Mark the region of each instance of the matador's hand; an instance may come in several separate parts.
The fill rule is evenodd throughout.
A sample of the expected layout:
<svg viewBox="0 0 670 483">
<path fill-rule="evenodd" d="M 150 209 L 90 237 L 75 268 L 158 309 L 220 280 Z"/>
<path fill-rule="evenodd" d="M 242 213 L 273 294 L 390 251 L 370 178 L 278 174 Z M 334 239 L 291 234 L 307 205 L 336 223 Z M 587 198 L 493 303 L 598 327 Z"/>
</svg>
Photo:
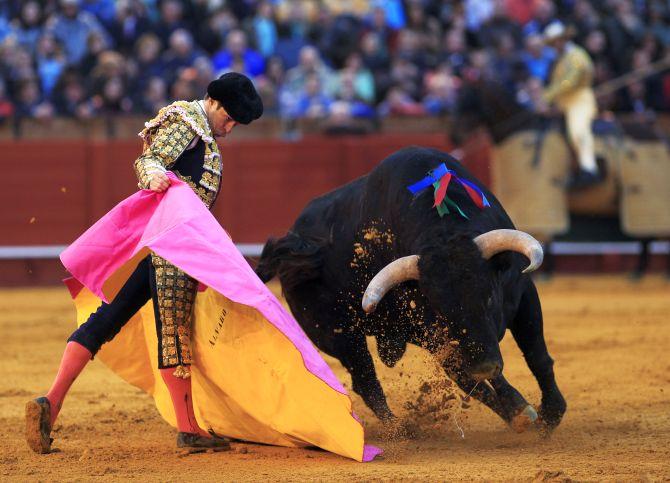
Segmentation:
<svg viewBox="0 0 670 483">
<path fill-rule="evenodd" d="M 157 192 L 162 192 L 168 189 L 170 185 L 170 180 L 164 172 L 157 171 L 153 175 L 150 182 L 149 187 L 152 191 Z"/>
</svg>

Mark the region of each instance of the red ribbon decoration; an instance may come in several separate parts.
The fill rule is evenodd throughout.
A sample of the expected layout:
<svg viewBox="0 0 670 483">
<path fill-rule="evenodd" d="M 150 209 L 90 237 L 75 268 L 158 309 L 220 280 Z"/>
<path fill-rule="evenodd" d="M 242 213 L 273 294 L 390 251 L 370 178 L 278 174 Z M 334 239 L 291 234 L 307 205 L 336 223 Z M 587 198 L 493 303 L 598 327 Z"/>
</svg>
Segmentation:
<svg viewBox="0 0 670 483">
<path fill-rule="evenodd" d="M 440 185 L 435 195 L 435 202 L 433 206 L 434 208 L 441 204 L 445 197 L 447 192 L 448 187 L 452 177 L 451 173 L 447 173 L 447 174 L 443 176 L 440 180 Z"/>
<path fill-rule="evenodd" d="M 476 205 L 478 208 L 483 209 L 484 205 L 482 198 L 479 193 L 465 183 L 460 183 L 467 192 L 472 200 Z"/>
</svg>

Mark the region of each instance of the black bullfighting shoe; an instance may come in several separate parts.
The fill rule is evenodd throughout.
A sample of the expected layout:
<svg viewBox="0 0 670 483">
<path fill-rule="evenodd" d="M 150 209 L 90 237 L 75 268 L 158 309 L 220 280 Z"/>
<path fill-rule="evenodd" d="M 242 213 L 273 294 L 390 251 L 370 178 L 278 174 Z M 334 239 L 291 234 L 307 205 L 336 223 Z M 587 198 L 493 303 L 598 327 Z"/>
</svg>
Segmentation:
<svg viewBox="0 0 670 483">
<path fill-rule="evenodd" d="M 25 410 L 26 424 L 25 435 L 28 446 L 37 453 L 44 454 L 51 452 L 51 444 L 54 439 L 50 437 L 51 431 L 50 415 L 51 411 L 50 402 L 46 397 L 41 397 L 26 403 Z"/>
<path fill-rule="evenodd" d="M 230 449 L 230 443 L 228 439 L 217 436 L 207 437 L 192 433 L 179 432 L 177 438 L 177 447 L 180 448 L 200 450 L 206 450 L 225 451 Z"/>
</svg>

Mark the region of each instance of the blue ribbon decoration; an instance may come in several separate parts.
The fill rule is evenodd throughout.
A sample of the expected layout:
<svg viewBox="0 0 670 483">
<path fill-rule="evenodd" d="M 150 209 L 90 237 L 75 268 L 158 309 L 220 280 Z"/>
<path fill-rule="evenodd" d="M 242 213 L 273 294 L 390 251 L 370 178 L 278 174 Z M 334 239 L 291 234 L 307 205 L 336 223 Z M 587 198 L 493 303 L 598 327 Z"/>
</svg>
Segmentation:
<svg viewBox="0 0 670 483">
<path fill-rule="evenodd" d="M 490 207 L 490 204 L 486 197 L 480 188 L 470 181 L 460 178 L 454 171 L 447 168 L 445 163 L 443 163 L 427 174 L 425 178 L 409 186 L 408 189 L 413 195 L 416 195 L 425 189 L 440 181 L 445 175 L 449 174 L 462 185 L 470 188 L 480 196 L 484 207 Z"/>
</svg>

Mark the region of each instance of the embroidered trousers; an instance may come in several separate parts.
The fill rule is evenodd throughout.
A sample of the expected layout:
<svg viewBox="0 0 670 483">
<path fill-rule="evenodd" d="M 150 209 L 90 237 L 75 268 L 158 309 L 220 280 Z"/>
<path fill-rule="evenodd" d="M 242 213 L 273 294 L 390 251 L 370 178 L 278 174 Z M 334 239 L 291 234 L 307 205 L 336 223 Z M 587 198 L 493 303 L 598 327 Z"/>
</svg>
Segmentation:
<svg viewBox="0 0 670 483">
<path fill-rule="evenodd" d="M 193 307 L 197 289 L 197 282 L 175 266 L 155 255 L 150 255 L 141 261 L 114 299 L 108 304 L 103 302 L 84 324 L 74 331 L 67 341 L 77 341 L 95 355 L 103 344 L 112 340 L 136 312 L 152 298 L 154 307 L 154 315 L 158 341 L 158 368 L 176 367 L 175 376 L 187 378 L 190 374 L 187 367 L 192 363 L 190 345 L 191 323 Z"/>
</svg>

